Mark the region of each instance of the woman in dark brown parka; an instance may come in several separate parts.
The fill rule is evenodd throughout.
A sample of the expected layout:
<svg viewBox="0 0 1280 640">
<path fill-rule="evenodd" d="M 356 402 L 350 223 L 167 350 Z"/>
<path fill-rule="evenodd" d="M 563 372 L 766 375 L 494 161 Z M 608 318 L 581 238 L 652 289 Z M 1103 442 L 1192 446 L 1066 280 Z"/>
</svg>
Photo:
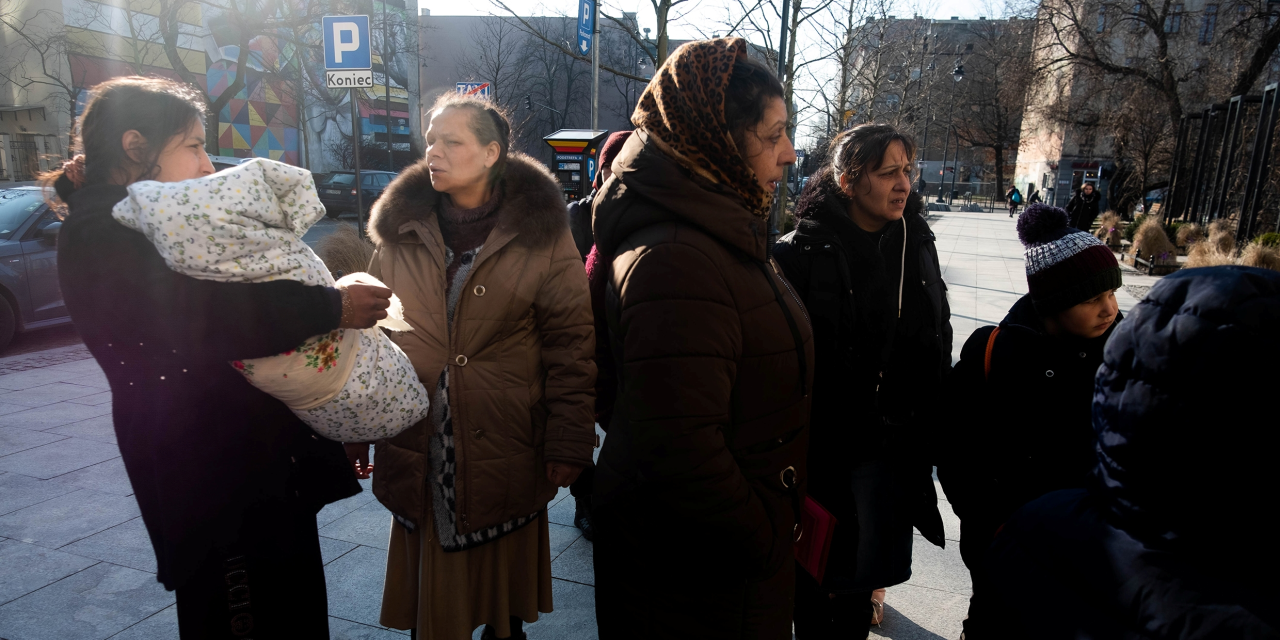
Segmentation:
<svg viewBox="0 0 1280 640">
<path fill-rule="evenodd" d="M 685 44 L 671 56 L 648 86 L 632 119 L 637 129 L 620 154 L 596 206 L 594 231 L 601 254 L 612 257 L 606 310 L 620 385 L 614 418 L 598 462 L 595 495 L 597 616 L 600 638 L 791 638 L 794 539 L 805 474 L 813 341 L 805 311 L 767 255 L 768 210 L 773 191 L 796 156 L 786 133 L 787 115 L 779 82 L 765 66 L 747 60 L 745 40 L 731 38 Z"/>
</svg>

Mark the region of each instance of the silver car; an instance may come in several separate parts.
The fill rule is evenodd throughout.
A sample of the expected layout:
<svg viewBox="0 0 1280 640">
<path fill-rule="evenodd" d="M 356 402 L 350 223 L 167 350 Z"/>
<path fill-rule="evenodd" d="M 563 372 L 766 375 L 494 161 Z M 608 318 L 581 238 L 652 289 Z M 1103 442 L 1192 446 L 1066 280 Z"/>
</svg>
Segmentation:
<svg viewBox="0 0 1280 640">
<path fill-rule="evenodd" d="M 71 322 L 59 284 L 57 265 L 57 235 L 62 225 L 55 211 L 47 207 L 42 190 L 38 187 L 0 188 L 0 353 L 6 348 L 15 334 Z"/>
</svg>

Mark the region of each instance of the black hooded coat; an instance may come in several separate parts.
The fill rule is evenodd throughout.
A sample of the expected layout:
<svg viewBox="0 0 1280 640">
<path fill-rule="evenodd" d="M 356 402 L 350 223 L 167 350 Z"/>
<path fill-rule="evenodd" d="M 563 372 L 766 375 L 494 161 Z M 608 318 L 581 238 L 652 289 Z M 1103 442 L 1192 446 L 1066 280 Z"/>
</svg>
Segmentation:
<svg viewBox="0 0 1280 640">
<path fill-rule="evenodd" d="M 1011 516 L 987 553 L 985 569 L 990 583 L 984 607 L 997 638 L 1120 638 L 1125 639 L 1280 638 L 1280 590 L 1273 576 L 1280 567 L 1280 551 L 1265 538 L 1274 514 L 1265 495 L 1274 476 L 1274 436 L 1256 402 L 1271 397 L 1280 382 L 1275 364 L 1280 358 L 1280 273 L 1242 266 L 1183 270 L 1159 282 L 1111 335 L 1096 380 L 1093 408 L 1096 464 L 1087 488 L 1052 492 L 1030 503 Z"/>
<path fill-rule="evenodd" d="M 779 238 L 773 254 L 807 307 L 813 324 L 815 348 L 815 381 L 809 455 L 809 493 L 838 519 L 824 586 L 834 591 L 857 592 L 898 584 L 909 579 L 913 525 L 930 542 L 943 547 L 944 537 L 931 470 L 933 459 L 931 447 L 944 376 L 950 369 L 952 342 L 950 314 L 933 234 L 920 214 L 924 203 L 915 192 L 909 197 L 904 217 L 876 234 L 864 232 L 849 218 L 847 201 L 826 170 L 812 177 L 796 206 L 797 229 Z M 874 513 L 859 513 L 858 504 L 874 503 Z M 877 494 L 873 500 L 855 500 L 857 492 Z M 865 539 L 869 524 L 875 525 L 872 539 Z"/>
</svg>

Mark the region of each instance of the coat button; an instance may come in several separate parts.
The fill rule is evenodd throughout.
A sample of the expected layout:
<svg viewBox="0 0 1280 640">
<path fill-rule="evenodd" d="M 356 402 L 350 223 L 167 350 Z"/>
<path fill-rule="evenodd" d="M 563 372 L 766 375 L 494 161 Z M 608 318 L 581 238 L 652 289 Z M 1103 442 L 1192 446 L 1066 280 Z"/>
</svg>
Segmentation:
<svg viewBox="0 0 1280 640">
<path fill-rule="evenodd" d="M 1055 375 L 1053 370 L 1048 370 L 1045 372 L 1045 376 L 1051 378 Z"/>
<path fill-rule="evenodd" d="M 465 355 L 458 355 L 454 361 L 460 366 L 466 366 L 468 360 Z"/>
<path fill-rule="evenodd" d="M 473 435 L 474 439 L 478 440 L 483 439 L 484 435 L 484 431 L 480 429 L 473 430 Z"/>
<path fill-rule="evenodd" d="M 475 296 L 481 296 L 485 295 L 486 290 L 483 285 L 477 285 L 473 291 Z"/>
<path fill-rule="evenodd" d="M 1086 353 L 1084 352 L 1080 352 L 1079 355 L 1082 359 L 1083 358 L 1087 357 Z"/>
</svg>

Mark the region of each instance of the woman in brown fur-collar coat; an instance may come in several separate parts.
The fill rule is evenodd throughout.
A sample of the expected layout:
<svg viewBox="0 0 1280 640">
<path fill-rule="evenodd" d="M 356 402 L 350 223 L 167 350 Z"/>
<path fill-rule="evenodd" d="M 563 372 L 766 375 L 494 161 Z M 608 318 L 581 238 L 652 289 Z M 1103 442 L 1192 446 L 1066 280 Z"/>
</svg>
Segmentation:
<svg viewBox="0 0 1280 640">
<path fill-rule="evenodd" d="M 509 127 L 504 116 L 486 101 L 450 95 L 436 102 L 427 134 L 427 157 L 398 176 L 372 211 L 369 232 L 378 247 L 369 269 L 401 298 L 411 331 L 394 336 L 432 395 L 432 416 L 403 434 L 377 443 L 373 490 L 378 499 L 394 514 L 381 619 L 390 628 L 417 629 L 420 640 L 463 640 L 484 623 L 484 638 L 524 638 L 520 625 L 552 610 L 549 541 L 545 507 L 560 487 L 567 487 L 591 461 L 594 442 L 594 328 L 586 277 L 568 225 L 567 210 L 558 184 L 543 166 L 523 154 L 509 152 Z"/>
</svg>

